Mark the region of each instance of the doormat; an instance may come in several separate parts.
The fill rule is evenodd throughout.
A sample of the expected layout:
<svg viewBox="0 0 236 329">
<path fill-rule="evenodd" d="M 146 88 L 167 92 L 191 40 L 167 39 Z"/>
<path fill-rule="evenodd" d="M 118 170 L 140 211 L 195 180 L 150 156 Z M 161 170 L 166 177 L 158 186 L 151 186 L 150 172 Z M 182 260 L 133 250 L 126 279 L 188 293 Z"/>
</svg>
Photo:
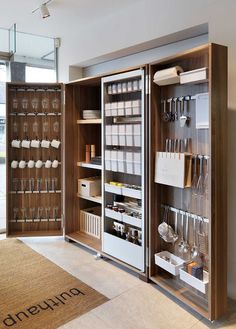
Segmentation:
<svg viewBox="0 0 236 329">
<path fill-rule="evenodd" d="M 8 239 L 0 241 L 0 328 L 49 329 L 56 328 L 77 317 L 82 315 L 107 301 L 107 298 L 81 281 L 71 275 L 20 241 L 15 239 Z"/>
</svg>

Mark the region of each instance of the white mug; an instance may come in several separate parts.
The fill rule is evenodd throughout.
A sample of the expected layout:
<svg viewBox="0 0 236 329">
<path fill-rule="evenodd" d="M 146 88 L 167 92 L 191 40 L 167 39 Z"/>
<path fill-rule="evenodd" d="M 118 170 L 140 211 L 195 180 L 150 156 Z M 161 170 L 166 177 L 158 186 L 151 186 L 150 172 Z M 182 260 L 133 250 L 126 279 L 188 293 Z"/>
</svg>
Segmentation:
<svg viewBox="0 0 236 329">
<path fill-rule="evenodd" d="M 31 143 L 31 147 L 35 148 L 39 148 L 40 146 L 40 141 L 38 140 L 32 140 Z"/>
<path fill-rule="evenodd" d="M 18 166 L 18 161 L 14 160 L 11 162 L 11 168 L 16 169 Z"/>
<path fill-rule="evenodd" d="M 19 163 L 19 168 L 24 169 L 26 166 L 26 161 L 25 160 L 21 160 Z"/>
<path fill-rule="evenodd" d="M 45 164 L 45 168 L 51 168 L 52 164 L 52 161 L 50 160 L 46 160 Z"/>
<path fill-rule="evenodd" d="M 42 168 L 43 164 L 42 160 L 37 160 L 35 164 L 35 167 L 39 169 L 40 168 Z"/>
<path fill-rule="evenodd" d="M 53 139 L 51 143 L 51 146 L 55 148 L 59 148 L 60 144 L 60 141 Z"/>
<path fill-rule="evenodd" d="M 50 146 L 50 141 L 46 140 L 42 140 L 41 143 L 41 147 L 44 148 L 49 148 Z"/>
<path fill-rule="evenodd" d="M 11 145 L 12 147 L 16 148 L 20 148 L 21 146 L 21 141 L 19 140 L 12 140 Z"/>
<path fill-rule="evenodd" d="M 30 141 L 28 140 L 22 140 L 21 147 L 24 148 L 30 148 Z"/>
<path fill-rule="evenodd" d="M 59 161 L 57 160 L 53 160 L 52 165 L 53 168 L 57 168 L 59 164 Z"/>
<path fill-rule="evenodd" d="M 35 162 L 33 160 L 29 160 L 28 163 L 28 168 L 33 168 L 35 166 Z"/>
</svg>

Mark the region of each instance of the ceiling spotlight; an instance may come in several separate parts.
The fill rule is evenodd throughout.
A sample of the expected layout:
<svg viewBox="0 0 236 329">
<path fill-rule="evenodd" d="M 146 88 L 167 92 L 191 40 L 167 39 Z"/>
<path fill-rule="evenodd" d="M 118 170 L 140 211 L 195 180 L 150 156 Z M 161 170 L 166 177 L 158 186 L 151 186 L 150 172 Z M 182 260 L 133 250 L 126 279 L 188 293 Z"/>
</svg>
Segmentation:
<svg viewBox="0 0 236 329">
<path fill-rule="evenodd" d="M 38 7 L 31 12 L 34 13 L 39 10 L 40 10 L 42 18 L 44 19 L 48 17 L 50 17 L 50 13 L 48 9 L 47 4 L 53 1 L 54 0 L 50 0 L 46 1 L 43 3 Z"/>
<path fill-rule="evenodd" d="M 46 4 L 42 4 L 40 7 L 41 14 L 43 19 L 44 19 L 50 16 L 50 14 Z"/>
</svg>

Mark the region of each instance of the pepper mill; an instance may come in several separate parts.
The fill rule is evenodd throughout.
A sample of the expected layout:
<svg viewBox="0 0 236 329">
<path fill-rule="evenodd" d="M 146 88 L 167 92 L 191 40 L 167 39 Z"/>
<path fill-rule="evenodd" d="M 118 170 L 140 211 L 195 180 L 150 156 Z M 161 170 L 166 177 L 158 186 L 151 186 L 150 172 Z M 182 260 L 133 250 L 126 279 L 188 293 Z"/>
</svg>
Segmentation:
<svg viewBox="0 0 236 329">
<path fill-rule="evenodd" d="M 86 158 L 85 162 L 88 163 L 90 163 L 91 159 L 91 155 L 90 157 L 91 153 L 90 154 L 91 150 L 91 149 L 89 144 L 86 144 Z"/>
</svg>

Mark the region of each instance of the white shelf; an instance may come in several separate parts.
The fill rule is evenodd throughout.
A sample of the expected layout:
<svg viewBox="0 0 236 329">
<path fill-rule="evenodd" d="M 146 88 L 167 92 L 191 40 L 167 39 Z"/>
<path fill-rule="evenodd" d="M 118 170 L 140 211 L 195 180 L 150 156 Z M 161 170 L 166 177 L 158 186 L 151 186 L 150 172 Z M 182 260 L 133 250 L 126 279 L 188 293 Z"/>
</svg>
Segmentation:
<svg viewBox="0 0 236 329">
<path fill-rule="evenodd" d="M 77 166 L 87 168 L 93 169 L 102 170 L 102 165 L 93 164 L 91 163 L 81 162 L 77 162 Z"/>
<path fill-rule="evenodd" d="M 116 211 L 106 208 L 105 209 L 105 215 L 108 217 L 122 222 L 139 228 L 142 228 L 142 220 L 138 218 L 131 216 L 130 216 L 125 213 L 116 212 Z"/>
<path fill-rule="evenodd" d="M 14 220 L 10 220 L 11 223 L 33 223 L 48 222 L 60 222 L 62 221 L 61 218 L 55 219 L 56 218 L 51 218 L 47 219 L 45 218 L 39 219 L 35 218 L 37 219 L 22 219 Z"/>
<path fill-rule="evenodd" d="M 82 120 L 77 120 L 77 124 L 100 124 L 102 123 L 102 119 L 80 119 Z"/>
<path fill-rule="evenodd" d="M 101 204 L 102 204 L 102 197 L 100 196 L 93 196 L 95 197 L 89 196 L 83 196 L 79 194 L 77 194 L 77 197 L 91 201 Z"/>
</svg>

